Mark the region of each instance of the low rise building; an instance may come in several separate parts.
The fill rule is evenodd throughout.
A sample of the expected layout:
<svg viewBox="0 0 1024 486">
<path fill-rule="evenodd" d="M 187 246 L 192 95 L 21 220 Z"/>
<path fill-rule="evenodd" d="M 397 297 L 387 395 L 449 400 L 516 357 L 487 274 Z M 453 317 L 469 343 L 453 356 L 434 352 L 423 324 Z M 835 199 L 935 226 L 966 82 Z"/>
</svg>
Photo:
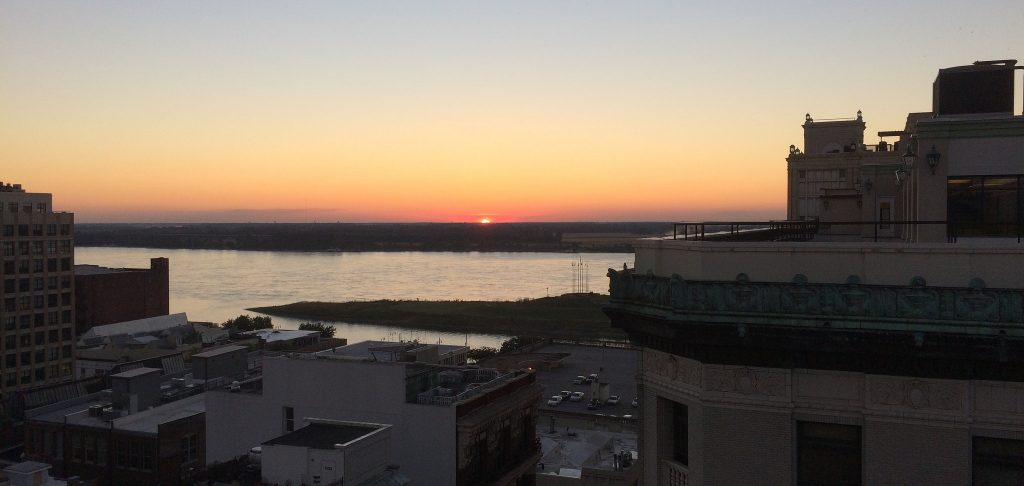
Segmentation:
<svg viewBox="0 0 1024 486">
<path fill-rule="evenodd" d="M 347 484 L 356 486 L 372 484 L 389 471 L 391 442 L 390 425 L 311 419 L 308 425 L 265 442 L 261 446 L 261 474 L 264 484 Z M 387 475 L 396 479 L 391 484 L 399 485 L 409 483 L 395 473 Z"/>
<path fill-rule="evenodd" d="M 169 262 L 167 258 L 151 258 L 149 268 L 110 268 L 93 265 L 74 265 L 76 325 L 77 334 L 82 335 L 91 328 L 97 326 L 160 316 L 169 314 Z"/>
<path fill-rule="evenodd" d="M 177 483 L 186 481 L 205 468 L 205 400 L 201 394 L 162 404 L 160 370 L 151 368 L 138 368 L 109 377 L 114 387 L 110 390 L 30 410 L 26 414 L 25 454 L 30 459 L 51 464 L 59 477 L 77 476 L 85 480 L 94 480 L 99 484 Z"/>
<path fill-rule="evenodd" d="M 327 350 L 308 357 L 264 357 L 261 389 L 249 393 L 244 383 L 240 392 L 215 391 L 207 394 L 209 461 L 224 461 L 246 454 L 253 447 L 282 434 L 299 429 L 312 418 L 366 422 L 391 425 L 396 440 L 392 444 L 392 459 L 402 473 L 421 484 L 482 485 L 529 485 L 540 453 L 535 441 L 536 407 L 542 391 L 531 372 L 451 367 L 402 360 L 405 352 L 370 351 L 383 346 L 378 343 Z"/>
</svg>

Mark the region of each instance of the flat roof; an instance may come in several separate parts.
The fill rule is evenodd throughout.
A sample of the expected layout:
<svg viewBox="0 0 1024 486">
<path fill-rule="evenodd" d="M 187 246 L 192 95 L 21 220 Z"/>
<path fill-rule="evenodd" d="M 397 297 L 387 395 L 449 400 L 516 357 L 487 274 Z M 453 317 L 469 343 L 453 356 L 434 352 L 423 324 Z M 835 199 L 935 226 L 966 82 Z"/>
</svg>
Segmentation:
<svg viewBox="0 0 1024 486">
<path fill-rule="evenodd" d="M 61 424 L 66 424 L 151 434 L 157 434 L 159 425 L 205 412 L 205 397 L 201 394 L 160 405 L 134 414 L 126 415 L 109 420 L 105 420 L 102 416 L 98 417 L 89 415 L 89 408 L 95 405 L 110 406 L 110 399 L 102 399 L 96 393 L 91 399 L 70 401 L 66 407 L 55 407 L 51 410 L 33 417 L 29 417 L 29 420 Z"/>
<path fill-rule="evenodd" d="M 154 373 L 160 373 L 163 371 L 157 368 L 139 367 L 112 375 L 109 376 L 112 378 L 130 378 L 149 374 Z"/>
<path fill-rule="evenodd" d="M 168 403 L 140 412 L 115 419 L 113 429 L 120 430 L 153 434 L 157 433 L 159 425 L 178 420 L 205 412 L 205 396 L 200 394 Z"/>
<path fill-rule="evenodd" d="M 436 346 L 440 357 L 463 350 L 468 350 L 467 346 L 438 344 L 431 344 L 383 341 L 363 341 L 322 351 L 316 354 L 327 356 L 339 356 L 365 358 L 372 358 L 378 361 L 399 361 L 391 359 L 396 352 L 402 354 L 427 346 Z"/>
<path fill-rule="evenodd" d="M 312 330 L 308 331 L 304 330 L 292 330 L 270 329 L 260 329 L 262 330 L 248 331 L 241 334 L 256 336 L 268 343 L 297 339 L 316 334 L 318 335 L 319 331 Z"/>
<path fill-rule="evenodd" d="M 32 461 L 25 461 L 7 467 L 3 469 L 6 472 L 10 472 L 24 474 L 29 474 L 43 470 L 49 469 L 52 465 L 44 463 Z"/>
<path fill-rule="evenodd" d="M 192 355 L 193 358 L 197 357 L 204 358 L 209 358 L 222 355 L 227 354 L 241 350 L 245 351 L 244 350 L 248 349 L 244 346 L 234 345 L 227 345 L 207 351 L 199 353 Z"/>
<path fill-rule="evenodd" d="M 283 445 L 321 449 L 334 449 L 336 444 L 345 444 L 381 429 L 383 426 L 349 424 L 337 423 L 325 423 L 315 422 L 307 426 L 263 443 L 263 445 Z"/>
<path fill-rule="evenodd" d="M 106 274 L 121 273 L 147 271 L 150 269 L 136 268 L 112 268 L 89 264 L 76 264 L 74 267 L 74 276 L 80 276 L 99 275 Z"/>
</svg>

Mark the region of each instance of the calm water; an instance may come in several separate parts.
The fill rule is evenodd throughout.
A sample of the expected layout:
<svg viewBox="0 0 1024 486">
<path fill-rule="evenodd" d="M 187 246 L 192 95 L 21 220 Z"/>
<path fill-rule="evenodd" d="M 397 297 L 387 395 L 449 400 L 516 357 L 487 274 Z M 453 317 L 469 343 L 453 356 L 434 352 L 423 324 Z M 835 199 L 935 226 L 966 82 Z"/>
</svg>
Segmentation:
<svg viewBox="0 0 1024 486">
<path fill-rule="evenodd" d="M 167 257 L 170 261 L 170 312 L 187 312 L 191 320 L 220 322 L 246 312 L 245 308 L 303 301 L 341 301 L 382 299 L 469 300 L 511 300 L 569 293 L 575 284 L 573 263 L 582 260 L 589 268 L 589 287 L 592 292 L 607 293 L 607 267 L 622 268 L 624 262 L 633 267 L 633 253 L 592 253 L 580 254 L 552 253 L 400 252 L 318 253 L 82 247 L 76 247 L 75 264 L 94 264 L 103 266 L 148 268 L 151 257 Z M 496 346 L 507 336 L 444 333 L 394 328 L 355 323 L 336 323 L 338 337 L 347 337 L 351 342 L 368 339 L 418 339 L 422 342 L 469 343 L 474 346 Z M 277 328 L 296 328 L 302 320 L 274 317 Z"/>
</svg>

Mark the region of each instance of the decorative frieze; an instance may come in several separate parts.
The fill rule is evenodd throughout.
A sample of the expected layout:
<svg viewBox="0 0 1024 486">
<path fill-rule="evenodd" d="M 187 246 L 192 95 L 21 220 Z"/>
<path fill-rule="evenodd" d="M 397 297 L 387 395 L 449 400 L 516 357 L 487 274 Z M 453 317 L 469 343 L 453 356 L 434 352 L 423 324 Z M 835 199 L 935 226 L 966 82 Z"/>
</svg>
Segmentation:
<svg viewBox="0 0 1024 486">
<path fill-rule="evenodd" d="M 701 370 L 702 366 L 699 362 L 679 357 L 663 352 L 647 349 L 644 352 L 644 364 L 645 370 L 672 382 L 700 387 L 701 383 Z"/>
<path fill-rule="evenodd" d="M 710 312 L 849 317 L 863 317 L 881 319 L 920 319 L 932 321 L 963 321 L 983 323 L 1024 323 L 1024 292 L 1011 289 L 987 289 L 982 279 L 974 278 L 964 288 L 928 287 L 922 277 L 915 277 L 905 286 L 863 285 L 857 276 L 850 276 L 845 283 L 809 283 L 805 276 L 799 274 L 789 283 L 769 282 L 752 283 L 746 274 L 739 274 L 735 281 L 688 281 L 675 274 L 670 277 L 657 276 L 650 272 L 638 274 L 631 270 L 609 270 L 611 302 L 620 304 L 641 305 L 673 313 Z"/>
<path fill-rule="evenodd" d="M 882 377 L 874 376 L 869 378 L 869 400 L 871 404 L 877 406 L 903 407 L 918 410 L 926 409 L 947 412 L 953 411 L 959 412 L 965 409 L 966 383 L 942 382 L 912 378 Z"/>
<path fill-rule="evenodd" d="M 786 385 L 786 372 L 763 370 L 747 367 L 705 366 L 705 373 L 704 390 L 745 395 L 759 395 L 769 397 L 788 397 L 788 391 Z"/>
</svg>

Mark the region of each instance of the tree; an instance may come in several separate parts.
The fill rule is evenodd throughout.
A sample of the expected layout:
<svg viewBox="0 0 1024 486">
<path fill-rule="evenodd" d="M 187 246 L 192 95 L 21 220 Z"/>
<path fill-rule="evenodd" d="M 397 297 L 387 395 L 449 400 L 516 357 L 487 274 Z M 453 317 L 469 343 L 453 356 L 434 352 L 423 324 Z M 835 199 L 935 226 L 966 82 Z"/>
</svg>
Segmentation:
<svg viewBox="0 0 1024 486">
<path fill-rule="evenodd" d="M 492 347 L 485 347 L 474 348 L 470 349 L 467 354 L 468 358 L 478 361 L 484 359 L 497 355 L 498 350 Z"/>
<path fill-rule="evenodd" d="M 334 326 L 319 321 L 317 322 L 304 322 L 299 325 L 299 330 L 315 331 L 319 331 L 322 339 L 327 339 L 331 338 L 335 335 L 336 329 Z"/>
<path fill-rule="evenodd" d="M 260 316 L 252 317 L 247 314 L 243 314 L 234 319 L 230 319 L 221 324 L 221 327 L 232 332 L 244 332 L 262 329 L 272 329 L 273 325 L 269 316 Z"/>
</svg>

